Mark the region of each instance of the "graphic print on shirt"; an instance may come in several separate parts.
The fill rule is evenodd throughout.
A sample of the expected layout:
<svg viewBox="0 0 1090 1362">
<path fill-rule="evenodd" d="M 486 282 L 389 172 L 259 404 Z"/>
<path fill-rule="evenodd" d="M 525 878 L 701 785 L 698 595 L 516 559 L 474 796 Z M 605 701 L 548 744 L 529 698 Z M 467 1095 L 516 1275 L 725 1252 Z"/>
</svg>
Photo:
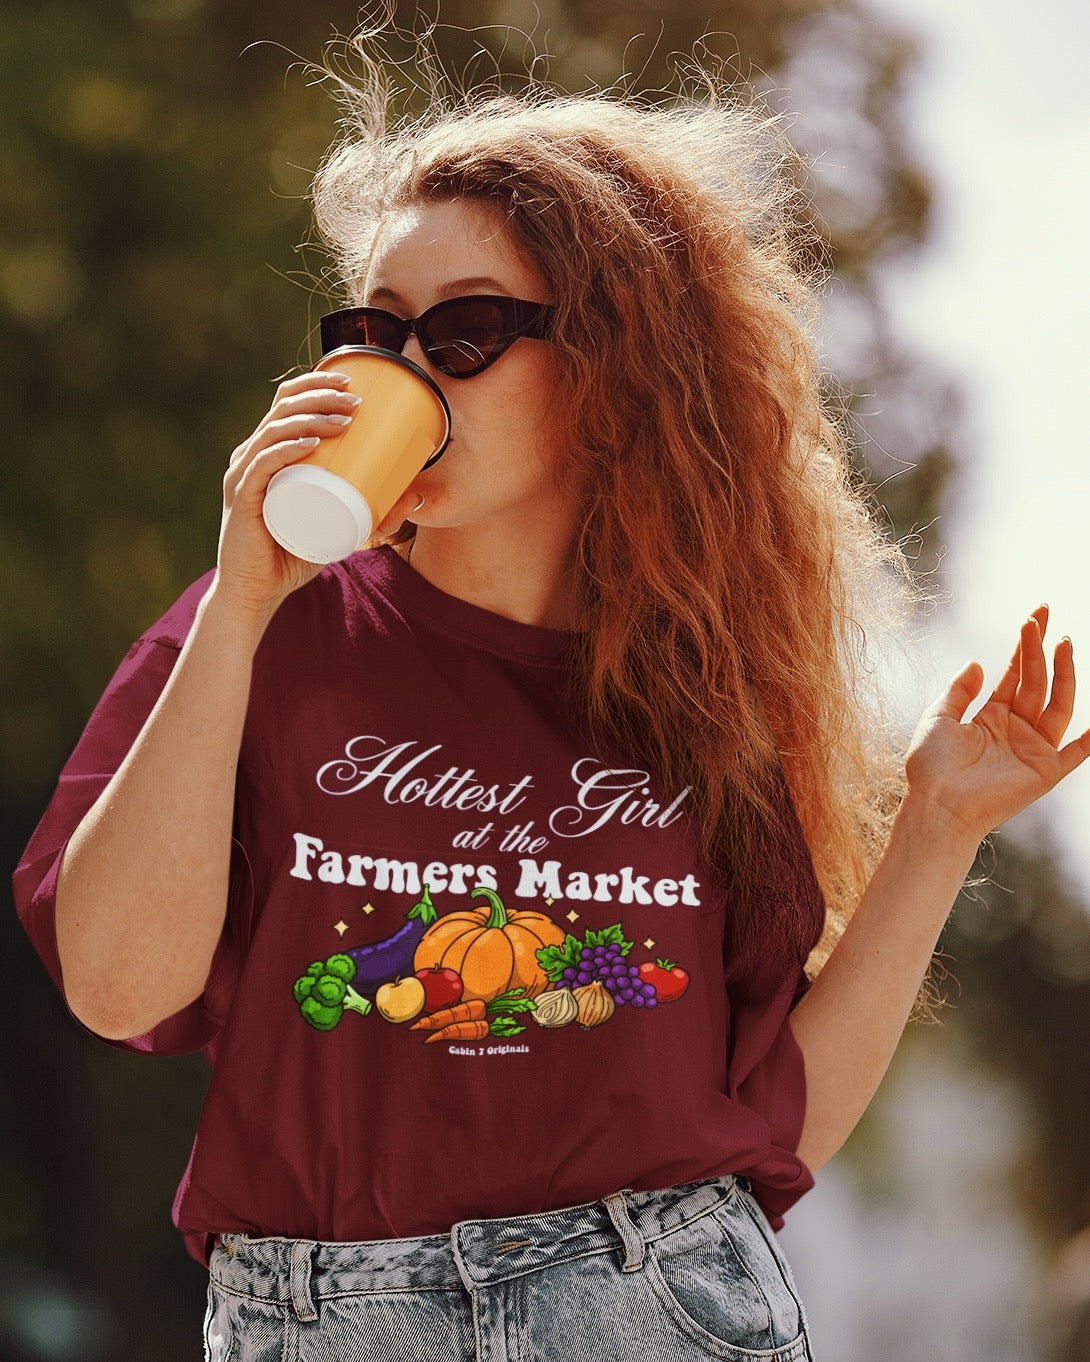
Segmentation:
<svg viewBox="0 0 1090 1362">
<path fill-rule="evenodd" d="M 479 885 L 470 896 L 486 896 L 488 907 L 437 916 L 426 883 L 421 900 L 411 908 L 406 924 L 392 937 L 315 962 L 293 984 L 293 995 L 304 1019 L 317 1030 L 334 1030 L 347 1010 L 366 1016 L 375 1008 L 387 1022 L 410 1024 L 409 1029 L 426 1031 L 425 1043 L 515 1036 L 527 1028 L 521 1022 L 528 1014 L 543 1028 L 558 1028 L 577 1022 L 585 1029 L 606 1022 L 621 1005 L 648 1008 L 680 998 L 688 985 L 688 973 L 666 958 L 634 966 L 626 958 L 634 943 L 624 939 L 621 923 L 597 931 L 588 928 L 580 940 L 540 912 L 509 912 L 494 890 Z M 426 926 L 422 936 L 414 922 Z"/>
<path fill-rule="evenodd" d="M 476 771 L 451 768 L 429 780 L 413 772 L 442 745 L 416 752 L 414 742 L 385 746 L 379 738 L 350 740 L 342 756 L 318 769 L 317 786 L 326 794 L 343 797 L 380 783 L 386 803 L 422 803 L 428 807 L 509 815 L 520 808 L 518 820 L 461 830 L 446 838 L 455 848 L 533 854 L 521 856 L 513 896 L 540 899 L 546 908 L 513 908 L 500 896 L 494 867 L 396 861 L 332 849 L 311 832 L 294 834 L 293 878 L 362 887 L 411 887 L 420 894 L 394 934 L 317 959 L 293 980 L 292 993 L 302 1019 L 319 1032 L 336 1029 L 348 1013 L 420 1032 L 424 1044 L 516 1037 L 529 1029 L 594 1028 L 629 1010 L 650 1010 L 684 996 L 689 974 L 661 953 L 635 964 L 622 920 L 577 935 L 556 919 L 563 914 L 574 927 L 580 901 L 699 906 L 695 876 L 651 881 L 629 865 L 614 872 L 565 871 L 561 860 L 540 855 L 554 838 L 583 838 L 614 821 L 661 829 L 679 820 L 687 789 L 666 807 L 651 799 L 646 771 L 609 769 L 590 757 L 573 764 L 574 802 L 551 809 L 540 834 L 524 808 L 535 785 L 531 776 L 489 788 L 477 782 Z M 432 897 L 438 888 L 483 902 L 439 912 Z M 349 929 L 342 918 L 334 927 L 342 936 Z M 642 945 L 649 951 L 659 944 L 649 936 Z"/>
</svg>

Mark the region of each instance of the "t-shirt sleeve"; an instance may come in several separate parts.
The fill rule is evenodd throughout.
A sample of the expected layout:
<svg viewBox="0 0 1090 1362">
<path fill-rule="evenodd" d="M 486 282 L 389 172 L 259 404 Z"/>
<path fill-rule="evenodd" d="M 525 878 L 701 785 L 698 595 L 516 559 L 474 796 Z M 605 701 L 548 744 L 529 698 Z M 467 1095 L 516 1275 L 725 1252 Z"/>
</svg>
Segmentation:
<svg viewBox="0 0 1090 1362">
<path fill-rule="evenodd" d="M 213 574 L 209 573 L 190 586 L 164 616 L 132 645 L 111 679 L 59 777 L 57 787 L 12 876 L 16 908 L 24 928 L 67 1005 L 55 931 L 55 895 L 59 869 L 70 838 L 126 756 L 165 687 Z M 233 836 L 227 917 L 202 996 L 142 1035 L 106 1043 L 137 1053 L 175 1055 L 203 1049 L 215 1040 L 229 1007 L 248 934 L 252 902 L 250 871 L 244 848 Z"/>
<path fill-rule="evenodd" d="M 810 986 L 803 964 L 822 933 L 825 919 L 825 903 L 798 820 L 791 806 L 792 841 L 779 858 L 768 910 L 777 911 L 776 900 L 791 894 L 806 926 L 796 959 L 783 964 L 771 959 L 744 974 L 728 961 L 726 979 L 730 1013 L 731 1038 L 728 1065 L 728 1094 L 757 1116 L 767 1131 L 767 1144 L 749 1174 L 755 1196 L 775 1231 L 782 1228 L 786 1211 L 815 1185 L 812 1173 L 797 1154 L 806 1108 L 806 1082 L 803 1056 L 789 1024 L 788 1015 Z"/>
</svg>

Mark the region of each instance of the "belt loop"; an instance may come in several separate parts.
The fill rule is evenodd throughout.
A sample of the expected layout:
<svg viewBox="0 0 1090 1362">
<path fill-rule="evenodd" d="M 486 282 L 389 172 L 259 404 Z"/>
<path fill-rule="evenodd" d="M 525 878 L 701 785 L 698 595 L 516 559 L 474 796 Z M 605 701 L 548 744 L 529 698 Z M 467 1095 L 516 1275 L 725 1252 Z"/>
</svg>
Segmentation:
<svg viewBox="0 0 1090 1362">
<path fill-rule="evenodd" d="M 289 1290 L 292 1304 L 300 1322 L 312 1322 L 318 1320 L 319 1316 L 314 1303 L 311 1288 L 311 1278 L 312 1256 L 317 1246 L 315 1242 L 303 1240 L 293 1240 L 291 1246 Z"/>
<path fill-rule="evenodd" d="M 616 1229 L 621 1237 L 625 1252 L 625 1256 L 621 1271 L 628 1272 L 640 1269 L 644 1266 L 645 1244 L 641 1232 L 630 1216 L 625 1198 L 625 1192 L 633 1189 L 624 1189 L 608 1194 L 602 1200 Z"/>
</svg>

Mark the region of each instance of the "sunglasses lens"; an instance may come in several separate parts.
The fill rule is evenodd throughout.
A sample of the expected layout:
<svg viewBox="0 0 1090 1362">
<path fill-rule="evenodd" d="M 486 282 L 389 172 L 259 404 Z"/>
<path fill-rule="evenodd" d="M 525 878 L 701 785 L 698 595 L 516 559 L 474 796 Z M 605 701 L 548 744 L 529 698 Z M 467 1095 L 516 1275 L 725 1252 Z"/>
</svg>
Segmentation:
<svg viewBox="0 0 1090 1362">
<path fill-rule="evenodd" d="M 401 333 L 394 318 L 378 312 L 367 312 L 362 309 L 345 309 L 322 317 L 320 323 L 322 353 L 326 354 L 343 346 L 362 345 L 374 346 L 400 352 L 403 342 Z"/>
<path fill-rule="evenodd" d="M 439 306 L 427 319 L 426 331 L 422 338 L 426 352 L 436 365 L 452 375 L 467 375 L 478 372 L 495 359 L 506 349 L 512 339 L 503 311 L 495 303 L 473 300 L 456 300 L 449 307 Z"/>
<path fill-rule="evenodd" d="M 367 345 L 400 353 L 413 330 L 431 363 L 449 376 L 467 378 L 479 373 L 500 357 L 519 336 L 547 337 L 543 323 L 550 309 L 508 297 L 479 296 L 474 295 L 440 302 L 410 322 L 377 307 L 349 307 L 320 317 L 321 348 L 324 355 L 341 347 Z"/>
</svg>

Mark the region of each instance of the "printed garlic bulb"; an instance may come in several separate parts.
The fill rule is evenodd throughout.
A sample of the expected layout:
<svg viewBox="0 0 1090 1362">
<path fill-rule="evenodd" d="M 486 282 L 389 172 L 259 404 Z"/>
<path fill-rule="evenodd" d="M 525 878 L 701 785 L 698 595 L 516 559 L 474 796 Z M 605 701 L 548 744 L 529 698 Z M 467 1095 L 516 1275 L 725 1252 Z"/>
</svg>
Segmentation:
<svg viewBox="0 0 1090 1362">
<path fill-rule="evenodd" d="M 563 1027 L 576 1020 L 578 1013 L 578 1003 L 569 986 L 539 994 L 535 1001 L 535 1009 L 532 1014 L 535 1020 L 543 1027 Z"/>
<path fill-rule="evenodd" d="M 615 1010 L 614 1000 L 609 991 L 601 981 L 597 980 L 575 989 L 573 995 L 578 1005 L 578 1022 L 586 1029 L 601 1024 L 610 1018 Z"/>
</svg>

